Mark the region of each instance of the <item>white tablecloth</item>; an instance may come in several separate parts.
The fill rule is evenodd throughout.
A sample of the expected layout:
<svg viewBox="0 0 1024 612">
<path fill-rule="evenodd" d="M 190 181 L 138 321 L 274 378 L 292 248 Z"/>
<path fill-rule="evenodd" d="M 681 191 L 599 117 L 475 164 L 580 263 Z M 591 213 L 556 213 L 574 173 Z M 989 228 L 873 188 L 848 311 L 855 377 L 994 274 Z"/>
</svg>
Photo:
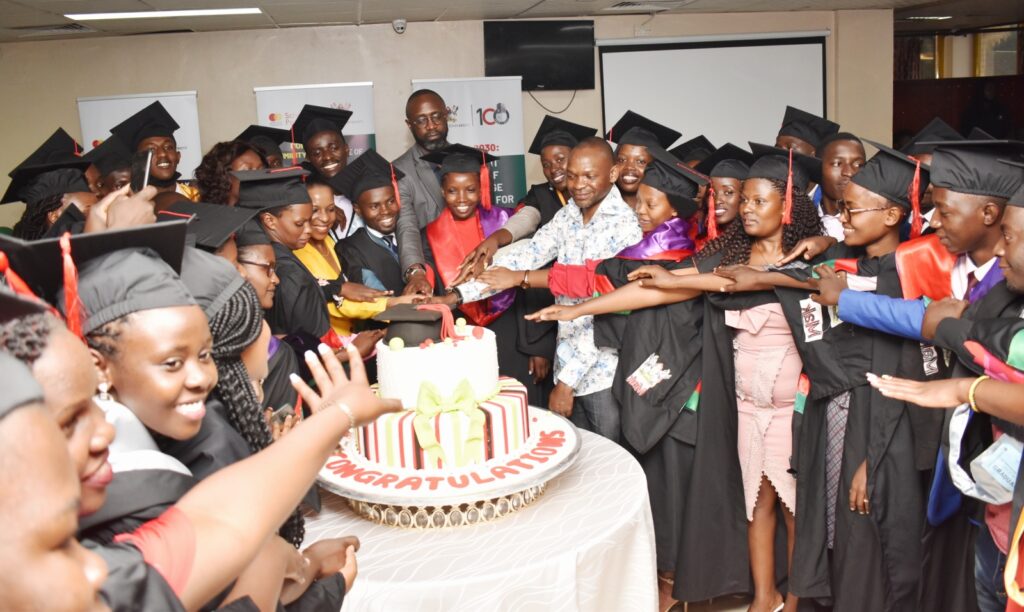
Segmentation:
<svg viewBox="0 0 1024 612">
<path fill-rule="evenodd" d="M 352 534 L 360 537 L 359 574 L 352 591 L 345 597 L 343 611 L 467 611 L 582 610 L 649 611 L 657 608 L 656 568 L 653 527 L 644 475 L 638 463 L 621 447 L 589 432 L 582 432 L 582 448 L 573 466 L 549 483 L 542 497 L 530 506 L 490 524 L 431 531 L 415 531 L 378 525 L 357 517 L 343 499 L 322 490 L 323 508 L 319 515 L 307 518 L 306 542 Z"/>
</svg>

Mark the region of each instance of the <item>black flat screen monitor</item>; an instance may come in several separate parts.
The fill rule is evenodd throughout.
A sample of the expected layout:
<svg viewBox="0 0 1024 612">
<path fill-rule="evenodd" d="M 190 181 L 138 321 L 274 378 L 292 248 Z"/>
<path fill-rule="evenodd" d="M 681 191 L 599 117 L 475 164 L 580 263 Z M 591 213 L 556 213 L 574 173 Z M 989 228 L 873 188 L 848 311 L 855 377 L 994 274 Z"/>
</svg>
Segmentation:
<svg viewBox="0 0 1024 612">
<path fill-rule="evenodd" d="M 570 20 L 566 21 L 484 21 L 485 76 L 522 76 L 522 87 L 523 91 L 593 89 L 595 84 L 594 78 L 594 30 L 593 21 Z"/>
</svg>

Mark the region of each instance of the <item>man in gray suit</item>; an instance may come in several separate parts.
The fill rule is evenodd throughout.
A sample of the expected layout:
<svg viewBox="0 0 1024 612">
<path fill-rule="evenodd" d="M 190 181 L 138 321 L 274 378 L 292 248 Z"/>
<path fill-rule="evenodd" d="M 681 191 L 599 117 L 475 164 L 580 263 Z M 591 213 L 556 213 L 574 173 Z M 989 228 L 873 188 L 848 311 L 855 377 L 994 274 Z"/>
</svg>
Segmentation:
<svg viewBox="0 0 1024 612">
<path fill-rule="evenodd" d="M 415 141 L 412 147 L 392 162 L 404 175 L 398 182 L 401 205 L 397 225 L 397 234 L 400 264 L 406 284 L 404 293 L 432 294 L 424 269 L 424 258 L 421 241 L 420 230 L 438 217 L 445 207 L 436 166 L 420 158 L 424 155 L 442 149 L 448 145 L 448 112 L 443 100 L 435 91 L 423 89 L 413 92 L 406 104 L 406 122 Z"/>
</svg>

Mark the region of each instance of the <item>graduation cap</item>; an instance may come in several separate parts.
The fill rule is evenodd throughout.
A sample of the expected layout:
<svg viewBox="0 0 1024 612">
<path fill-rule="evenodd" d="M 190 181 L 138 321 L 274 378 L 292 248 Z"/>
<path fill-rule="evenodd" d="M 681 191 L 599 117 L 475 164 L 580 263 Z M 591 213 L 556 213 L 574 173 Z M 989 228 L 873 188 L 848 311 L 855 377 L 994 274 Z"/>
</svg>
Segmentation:
<svg viewBox="0 0 1024 612">
<path fill-rule="evenodd" d="M 905 153 L 911 155 L 929 154 L 933 152 L 938 142 L 951 142 L 964 140 L 963 136 L 939 117 L 935 117 L 906 144 L 901 150 Z M 926 142 L 930 144 L 920 144 Z"/>
<path fill-rule="evenodd" d="M 174 133 L 180 126 L 158 100 L 126 119 L 109 131 L 119 138 L 132 152 L 136 152 L 141 141 L 153 137 L 163 137 L 174 138 Z"/>
<path fill-rule="evenodd" d="M 394 338 L 400 338 L 404 343 L 406 347 L 415 347 L 427 340 L 437 342 L 441 341 L 443 313 L 436 309 L 422 309 L 412 304 L 401 304 L 387 309 L 373 316 L 374 321 L 389 323 L 384 341 L 389 342 Z"/>
<path fill-rule="evenodd" d="M 15 173 L 20 169 L 27 167 L 38 167 L 63 162 L 77 160 L 82 147 L 62 128 L 57 128 L 39 147 L 9 173 L 8 176 L 13 178 Z"/>
<path fill-rule="evenodd" d="M 248 283 L 228 260 L 208 252 L 193 248 L 186 248 L 183 257 L 180 278 L 195 301 L 204 311 L 208 319 L 212 319 L 238 290 Z"/>
<path fill-rule="evenodd" d="M 344 195 L 352 202 L 356 202 L 359 196 L 367 190 L 390 186 L 394 189 L 394 194 L 400 208 L 399 193 L 397 181 L 405 175 L 373 149 L 369 149 L 349 164 L 340 172 L 327 181 L 335 191 Z"/>
<path fill-rule="evenodd" d="M 923 220 L 920 207 L 920 199 L 927 187 L 929 178 L 929 166 L 923 164 L 918 160 L 906 154 L 876 142 L 868 140 L 867 142 L 878 149 L 877 153 L 861 167 L 860 171 L 852 178 L 852 182 L 905 208 L 912 212 L 911 229 L 911 238 L 919 236 L 922 228 Z"/>
<path fill-rule="evenodd" d="M 251 246 L 268 245 L 272 244 L 261 223 L 254 219 L 244 224 L 235 235 L 236 247 L 241 248 Z"/>
<path fill-rule="evenodd" d="M 71 160 L 43 165 L 22 167 L 14 172 L 10 183 L 0 202 L 2 204 L 21 201 L 32 207 L 48 197 L 59 194 L 90 191 L 83 172 L 91 163 L 78 157 Z"/>
<path fill-rule="evenodd" d="M 545 115 L 528 150 L 529 153 L 540 155 L 544 147 L 552 145 L 574 147 L 582 140 L 593 136 L 597 133 L 597 129 L 570 122 L 550 115 Z"/>
<path fill-rule="evenodd" d="M 778 136 L 791 136 L 807 142 L 817 150 L 824 139 L 838 132 L 840 127 L 837 123 L 828 120 L 824 118 L 791 106 L 787 106 L 783 117 L 782 126 L 778 132 Z"/>
<path fill-rule="evenodd" d="M 295 204 L 306 204 L 312 202 L 302 180 L 311 173 L 307 170 L 297 167 L 287 167 L 274 169 L 262 169 L 246 171 L 235 171 L 231 172 L 240 182 L 237 206 L 260 211 Z"/>
<path fill-rule="evenodd" d="M 195 237 L 196 245 L 200 248 L 215 252 L 259 212 L 255 209 L 226 206 L 184 200 L 176 202 L 156 213 L 157 222 L 188 220 L 188 234 Z"/>
<path fill-rule="evenodd" d="M 746 179 L 750 164 L 754 162 L 754 156 L 747 151 L 731 143 L 726 143 L 698 164 L 694 169 L 701 173 L 711 177 L 732 178 L 742 181 Z"/>
<path fill-rule="evenodd" d="M 62 237 L 29 242 L 0 234 L 0 252 L 5 254 L 11 269 L 23 279 L 25 289 L 57 305 L 65 315 L 69 329 L 80 336 L 110 321 L 135 311 L 125 309 L 138 304 L 154 303 L 163 299 L 165 295 L 176 295 L 174 289 L 164 292 L 154 289 L 152 298 L 144 296 L 129 303 L 127 291 L 134 287 L 157 287 L 160 280 L 172 275 L 176 280 L 184 249 L 187 223 L 183 221 L 174 223 L 160 223 L 120 230 L 74 235 L 66 234 Z M 123 257 L 99 265 L 118 253 L 142 253 L 125 264 L 120 263 Z M 157 261 L 160 265 L 146 264 L 146 259 Z"/>
<path fill-rule="evenodd" d="M 352 111 L 306 104 L 301 110 L 292 125 L 292 138 L 297 135 L 303 145 L 315 134 L 324 131 L 335 131 L 340 134 L 352 115 Z"/>
<path fill-rule="evenodd" d="M 101 176 L 106 176 L 115 171 L 131 168 L 133 154 L 118 136 L 110 136 L 82 157 L 97 167 Z"/>
<path fill-rule="evenodd" d="M 685 163 L 693 161 L 702 161 L 712 154 L 716 149 L 714 145 L 703 135 L 699 135 L 669 150 L 670 153 L 681 160 Z"/>
<path fill-rule="evenodd" d="M 807 184 L 813 180 L 820 181 L 821 169 L 821 159 L 797 153 L 790 149 L 785 149 L 751 142 L 750 145 L 755 161 L 750 167 L 747 178 L 757 178 L 778 180 L 785 183 L 785 193 L 783 223 L 788 225 L 792 220 L 792 188 L 794 184 L 804 190 Z"/>
<path fill-rule="evenodd" d="M 993 140 L 997 138 L 984 130 L 978 127 L 973 127 L 967 135 L 966 140 Z"/>
<path fill-rule="evenodd" d="M 480 177 L 481 193 L 481 204 L 486 210 L 491 210 L 491 178 L 487 164 L 498 160 L 498 158 L 478 149 L 460 144 L 451 144 L 438 151 L 432 152 L 420 158 L 426 161 L 440 165 L 440 173 L 442 177 L 449 173 L 478 173 Z"/>
<path fill-rule="evenodd" d="M 286 129 L 257 125 L 250 125 L 243 132 L 236 136 L 235 140 L 245 142 L 253 146 L 262 151 L 265 155 L 272 156 L 282 156 L 281 145 L 286 142 L 290 142 L 291 138 L 290 131 Z"/>
<path fill-rule="evenodd" d="M 680 218 L 690 218 L 699 208 L 699 204 L 695 199 L 699 191 L 699 187 L 708 184 L 708 178 L 692 170 L 669 152 L 659 147 L 649 147 L 648 152 L 653 156 L 653 162 L 647 166 L 644 176 L 640 182 L 664 193 Z"/>
<path fill-rule="evenodd" d="M 931 182 L 933 186 L 943 188 L 962 193 L 1008 198 L 1014 194 L 1024 181 L 1024 171 L 1011 165 L 999 162 L 1000 158 L 1015 161 L 1024 160 L 1024 142 L 1011 140 L 964 140 L 955 142 L 921 143 L 926 144 L 936 144 L 931 165 Z"/>
<path fill-rule="evenodd" d="M 43 398 L 43 392 L 40 386 L 34 378 L 30 369 L 25 363 L 6 352 L 0 352 L 0 377 L 4 382 L 4 392 L 0 400 L 0 420 L 16 409 L 33 403 L 42 402 Z M 6 309 L 8 300 L 6 296 L 11 295 L 4 291 L 0 291 L 0 308 Z M 2 318 L 9 320 L 5 312 Z"/>
<path fill-rule="evenodd" d="M 658 146 L 667 149 L 683 135 L 679 132 L 655 122 L 632 111 L 627 111 L 612 127 L 605 135 L 605 139 L 614 142 L 619 145 Z"/>
</svg>

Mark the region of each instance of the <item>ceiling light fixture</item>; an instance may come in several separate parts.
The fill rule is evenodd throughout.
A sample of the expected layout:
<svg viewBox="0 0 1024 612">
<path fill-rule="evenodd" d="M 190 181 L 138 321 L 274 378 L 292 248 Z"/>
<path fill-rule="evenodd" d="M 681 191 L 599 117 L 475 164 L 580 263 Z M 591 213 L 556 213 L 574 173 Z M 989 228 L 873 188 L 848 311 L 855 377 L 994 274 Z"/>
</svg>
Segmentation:
<svg viewBox="0 0 1024 612">
<path fill-rule="evenodd" d="M 227 8 L 225 9 L 166 10 L 130 12 L 93 13 L 71 14 L 65 14 L 63 17 L 76 21 L 134 19 L 173 18 L 248 15 L 261 14 L 261 8 Z"/>
<path fill-rule="evenodd" d="M 942 21 L 952 19 L 952 16 L 947 15 L 945 16 L 911 16 L 904 18 L 904 20 L 919 21 Z"/>
</svg>

